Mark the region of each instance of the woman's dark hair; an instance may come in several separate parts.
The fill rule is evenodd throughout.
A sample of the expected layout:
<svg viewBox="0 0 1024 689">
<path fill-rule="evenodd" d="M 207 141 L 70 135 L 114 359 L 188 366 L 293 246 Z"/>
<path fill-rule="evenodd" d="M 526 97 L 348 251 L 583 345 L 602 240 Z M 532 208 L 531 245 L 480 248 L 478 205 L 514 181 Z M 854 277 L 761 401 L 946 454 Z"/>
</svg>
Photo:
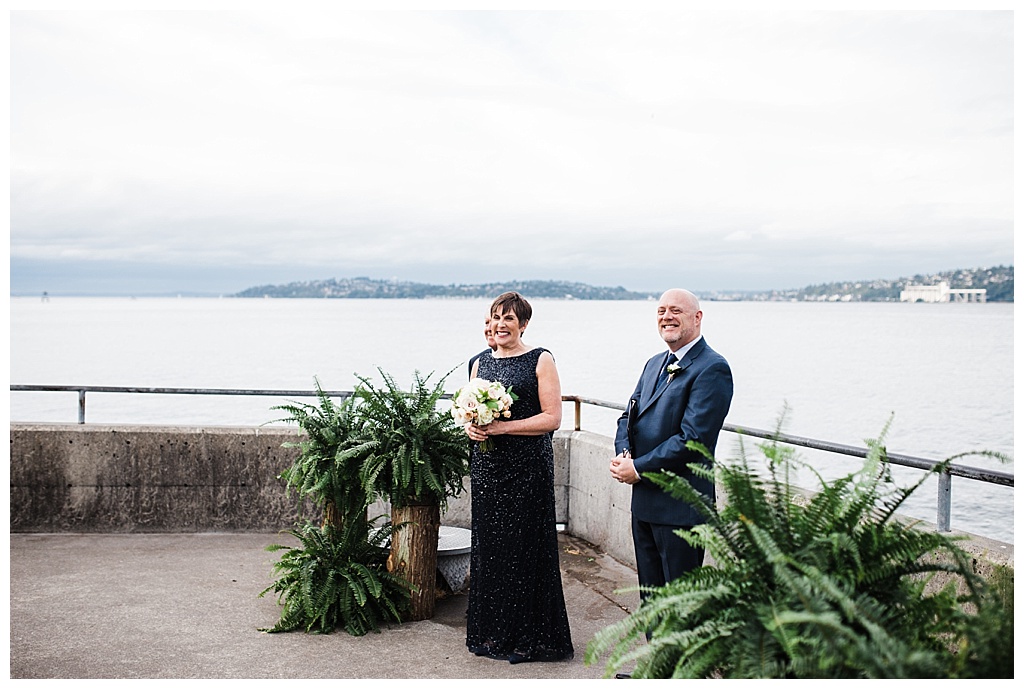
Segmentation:
<svg viewBox="0 0 1024 689">
<path fill-rule="evenodd" d="M 500 294 L 492 303 L 490 311 L 492 315 L 496 313 L 500 315 L 508 311 L 512 311 L 516 316 L 521 324 L 530 320 L 532 316 L 532 308 L 527 300 L 518 293 L 513 291 Z"/>
</svg>

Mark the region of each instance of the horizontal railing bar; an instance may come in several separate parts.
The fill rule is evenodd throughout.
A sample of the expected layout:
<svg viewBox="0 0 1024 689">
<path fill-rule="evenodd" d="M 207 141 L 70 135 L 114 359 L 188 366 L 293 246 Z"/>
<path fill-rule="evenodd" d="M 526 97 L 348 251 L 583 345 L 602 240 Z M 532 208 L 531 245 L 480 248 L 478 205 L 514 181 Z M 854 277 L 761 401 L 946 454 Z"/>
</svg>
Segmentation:
<svg viewBox="0 0 1024 689">
<path fill-rule="evenodd" d="M 743 427 L 732 424 L 723 424 L 723 430 L 738 434 L 772 440 L 794 445 L 862 458 L 867 457 L 869 450 L 864 448 L 752 428 Z M 1014 486 L 1014 475 L 1010 473 L 984 469 L 951 463 L 943 473 L 1008 486 Z M 927 471 L 932 470 L 940 461 L 901 454 L 887 452 L 886 456 L 891 463 Z M 570 396 L 564 396 L 562 400 L 571 401 L 624 411 L 626 405 L 596 399 Z"/>
<path fill-rule="evenodd" d="M 19 385 L 11 384 L 11 391 L 101 392 L 110 393 L 140 393 L 173 394 L 241 395 L 264 396 L 317 396 L 318 392 L 307 390 L 277 390 L 255 389 L 179 388 L 144 387 L 100 386 L 37 385 Z M 352 391 L 322 390 L 327 397 L 348 397 L 352 395 Z"/>
<path fill-rule="evenodd" d="M 869 451 L 865 448 L 844 445 L 827 441 L 823 441 L 761 430 L 743 428 L 726 424 L 723 429 L 734 433 L 768 439 L 775 439 L 789 444 L 862 458 L 867 457 Z M 979 469 L 961 464 L 950 463 L 944 472 L 960 477 L 981 480 L 1001 485 L 1014 486 L 1014 475 L 1006 472 Z M 934 460 L 896 453 L 886 452 L 886 457 L 891 463 L 927 471 L 931 470 L 942 462 Z"/>
</svg>

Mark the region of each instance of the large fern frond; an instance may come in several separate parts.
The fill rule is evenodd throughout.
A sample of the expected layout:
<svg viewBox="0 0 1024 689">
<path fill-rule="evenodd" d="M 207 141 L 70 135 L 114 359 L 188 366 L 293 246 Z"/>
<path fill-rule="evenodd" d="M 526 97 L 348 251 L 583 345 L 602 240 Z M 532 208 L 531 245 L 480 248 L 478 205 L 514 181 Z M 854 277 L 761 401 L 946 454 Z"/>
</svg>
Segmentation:
<svg viewBox="0 0 1024 689">
<path fill-rule="evenodd" d="M 798 500 L 790 479 L 806 466 L 790 448 L 780 447 L 781 416 L 775 438 L 758 445 L 768 464 L 759 471 L 745 452 L 742 435 L 737 458 L 712 465 L 716 482 L 725 495 L 725 505 L 719 510 L 684 478 L 667 472 L 643 476 L 675 497 L 691 503 L 707 518 L 705 523 L 678 534 L 713 556 L 716 565 L 697 569 L 661 587 L 643 590 L 643 603 L 629 617 L 600 631 L 586 648 L 585 663 L 606 655 L 605 676 L 632 667 L 632 677 L 819 678 L 1012 676 L 1012 647 L 984 630 L 987 623 L 1012 634 L 1012 605 L 1009 616 L 995 603 L 988 587 L 974 572 L 970 556 L 957 546 L 958 538 L 921 528 L 895 516 L 895 511 L 923 481 L 904 489 L 894 484 L 883 441 L 889 422 L 879 437 L 869 442 L 867 456 L 859 469 L 831 482 L 812 471 L 821 486 L 810 498 Z M 951 574 L 955 580 L 937 592 L 927 583 L 936 573 Z M 712 469 L 695 463 L 689 467 L 694 476 L 705 478 Z M 708 460 L 711 454 L 694 444 L 690 445 Z"/>
<path fill-rule="evenodd" d="M 445 508 L 448 498 L 458 496 L 464 489 L 463 479 L 469 472 L 469 442 L 448 411 L 439 405 L 445 394 L 444 376 L 436 383 L 430 383 L 431 375 L 423 376 L 416 370 L 410 391 L 400 389 L 392 376 L 378 369 L 384 383 L 378 386 L 365 377 L 359 377 L 360 384 L 355 393 L 358 403 L 356 410 L 373 442 L 359 476 L 360 481 L 367 493 L 381 497 L 396 506 L 403 506 L 411 501 L 433 501 Z"/>
<path fill-rule="evenodd" d="M 365 537 L 365 529 L 352 526 L 337 530 L 329 524 L 318 526 L 307 523 L 301 527 L 288 532 L 299 540 L 300 547 L 288 547 L 275 544 L 266 549 L 273 552 L 286 551 L 274 567 L 278 580 L 260 593 L 261 597 L 273 590 L 282 608 L 281 617 L 275 625 L 260 631 L 281 632 L 301 629 L 310 633 L 329 633 L 340 625 L 351 635 L 362 635 L 370 631 L 379 631 L 381 623 L 400 622 L 407 607 L 411 592 L 408 582 L 388 572 L 385 567 L 386 553 L 380 546 L 381 541 L 390 537 L 390 524 L 373 531 L 370 540 Z"/>
</svg>

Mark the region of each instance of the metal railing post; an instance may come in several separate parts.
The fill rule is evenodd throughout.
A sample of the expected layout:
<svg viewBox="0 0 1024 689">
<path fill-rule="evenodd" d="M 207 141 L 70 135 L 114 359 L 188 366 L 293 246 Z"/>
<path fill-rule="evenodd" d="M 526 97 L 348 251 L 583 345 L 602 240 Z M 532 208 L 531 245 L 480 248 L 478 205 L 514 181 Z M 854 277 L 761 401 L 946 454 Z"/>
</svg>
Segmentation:
<svg viewBox="0 0 1024 689">
<path fill-rule="evenodd" d="M 949 471 L 943 471 L 938 474 L 937 514 L 936 519 L 937 531 L 944 532 L 951 532 L 951 483 L 952 477 Z"/>
<path fill-rule="evenodd" d="M 85 424 L 85 407 L 86 389 L 79 389 L 79 403 L 78 424 Z"/>
</svg>

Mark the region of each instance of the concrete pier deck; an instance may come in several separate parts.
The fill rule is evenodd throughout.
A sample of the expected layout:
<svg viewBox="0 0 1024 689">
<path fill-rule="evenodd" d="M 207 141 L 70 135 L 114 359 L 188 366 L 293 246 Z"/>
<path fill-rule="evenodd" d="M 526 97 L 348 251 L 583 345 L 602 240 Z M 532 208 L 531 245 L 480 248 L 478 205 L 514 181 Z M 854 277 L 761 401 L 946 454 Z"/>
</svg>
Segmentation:
<svg viewBox="0 0 1024 689">
<path fill-rule="evenodd" d="M 293 544 L 292 537 L 278 533 L 43 534 L 15 533 L 10 536 L 10 678 L 15 679 L 328 679 L 596 679 L 604 675 L 603 663 L 587 666 L 582 662 L 586 645 L 597 631 L 625 617 L 640 602 L 636 592 L 616 593 L 619 589 L 635 586 L 635 571 L 583 541 L 563 533 L 559 536 L 564 590 L 576 653 L 571 662 L 511 664 L 471 655 L 465 647 L 466 594 L 451 595 L 438 601 L 433 619 L 397 625 L 356 638 L 340 630 L 326 636 L 301 633 L 266 634 L 257 630 L 274 624 L 281 611 L 272 593 L 260 599 L 257 595 L 273 582 L 272 567 L 279 554 L 265 551 L 267 544 Z"/>
</svg>

